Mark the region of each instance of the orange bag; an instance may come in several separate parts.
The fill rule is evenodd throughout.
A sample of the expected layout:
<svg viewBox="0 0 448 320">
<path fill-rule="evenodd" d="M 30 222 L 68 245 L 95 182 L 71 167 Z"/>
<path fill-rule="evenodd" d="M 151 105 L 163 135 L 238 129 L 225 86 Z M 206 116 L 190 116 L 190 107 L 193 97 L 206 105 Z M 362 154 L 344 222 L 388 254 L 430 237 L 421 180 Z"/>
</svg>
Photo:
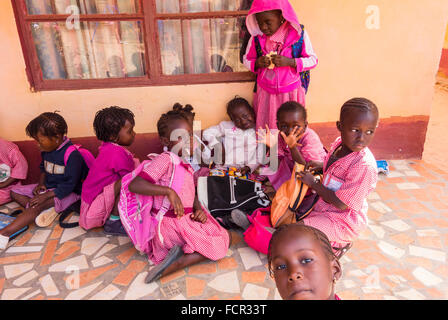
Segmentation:
<svg viewBox="0 0 448 320">
<path fill-rule="evenodd" d="M 296 223 L 304 218 L 311 212 L 319 198 L 316 192 L 306 195 L 308 190 L 308 186 L 298 179 L 296 177 L 296 173 L 303 171 L 305 165 L 295 163 L 290 179 L 281 185 L 282 186 L 278 189 L 272 202 L 270 219 L 272 225 L 275 229 L 284 224 Z M 315 175 L 315 177 L 322 177 L 319 175 Z"/>
</svg>

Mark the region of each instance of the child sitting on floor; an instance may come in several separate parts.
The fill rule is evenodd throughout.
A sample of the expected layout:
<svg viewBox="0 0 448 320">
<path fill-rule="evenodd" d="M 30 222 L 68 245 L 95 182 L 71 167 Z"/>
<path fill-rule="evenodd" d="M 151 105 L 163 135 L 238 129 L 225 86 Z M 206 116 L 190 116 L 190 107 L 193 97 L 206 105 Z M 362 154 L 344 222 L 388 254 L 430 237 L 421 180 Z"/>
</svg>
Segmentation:
<svg viewBox="0 0 448 320">
<path fill-rule="evenodd" d="M 268 255 L 268 266 L 270 275 L 274 278 L 280 296 L 285 300 L 341 300 L 334 292 L 335 282 L 339 280 L 342 274 L 342 269 L 339 260 L 334 254 L 327 236 L 322 232 L 312 227 L 298 224 L 287 224 L 280 227 L 274 232 L 269 244 Z"/>
<path fill-rule="evenodd" d="M 317 192 L 320 197 L 313 210 L 302 222 L 306 225 L 312 226 L 324 232 L 329 238 L 334 249 L 344 252 L 351 246 L 351 242 L 366 228 L 368 222 L 367 215 L 368 208 L 367 197 L 376 186 L 378 175 L 376 161 L 368 147 L 374 136 L 379 120 L 379 113 L 375 104 L 366 98 L 354 98 L 343 104 L 340 113 L 340 119 L 337 123 L 337 128 L 342 135 L 335 140 L 323 163 L 315 162 L 308 162 L 304 171 L 298 173 L 299 178 L 306 184 Z M 323 170 L 323 182 L 317 182 L 308 170 Z"/>
<path fill-rule="evenodd" d="M 153 196 L 152 212 L 158 212 L 163 205 L 163 201 L 167 196 L 171 205 L 168 212 L 159 220 L 156 234 L 149 241 L 149 248 L 148 257 L 156 266 L 149 271 L 146 279 L 147 283 L 155 281 L 161 277 L 191 265 L 207 259 L 218 260 L 225 257 L 230 243 L 229 233 L 207 212 L 202 210 L 196 195 L 192 168 L 184 158 L 190 156 L 193 151 L 193 131 L 190 120 L 181 110 L 177 109 L 162 115 L 157 124 L 158 132 L 161 142 L 168 150 L 152 159 L 148 166 L 145 160 L 136 171 L 142 166 L 141 172 L 134 178 L 133 172 L 122 179 L 122 186 L 127 185 L 130 179 L 128 190 L 121 190 L 122 194 Z M 133 208 L 124 201 L 122 196 L 118 208 L 121 216 L 136 210 L 137 215 L 147 207 L 146 197 L 139 197 Z M 173 170 L 182 173 L 183 178 L 169 187 Z"/>
<path fill-rule="evenodd" d="M 271 148 L 271 156 L 276 156 L 269 141 L 277 141 L 277 145 L 278 157 L 278 168 L 276 172 L 272 174 L 266 174 L 275 190 L 276 190 L 285 182 L 290 179 L 292 170 L 295 162 L 305 165 L 308 161 L 315 161 L 322 162 L 325 158 L 326 152 L 316 132 L 308 127 L 307 116 L 307 111 L 303 106 L 293 100 L 282 104 L 277 113 L 277 127 L 282 138 L 275 137 L 271 138 L 272 133 L 266 124 L 266 135 L 263 130 L 259 130 L 259 136 L 266 145 Z"/>
<path fill-rule="evenodd" d="M 112 235 L 127 235 L 119 219 L 117 207 L 121 185 L 121 178 L 126 174 L 134 170 L 135 166 L 133 155 L 124 147 L 130 146 L 133 142 L 135 137 L 134 126 L 135 125 L 134 114 L 128 109 L 113 106 L 101 110 L 96 113 L 93 124 L 96 136 L 103 143 L 99 148 L 98 155 L 90 169 L 87 177 L 83 184 L 81 199 L 81 208 L 79 224 L 84 229 L 88 229 L 104 226 L 104 233 Z"/>
<path fill-rule="evenodd" d="M 88 168 L 81 153 L 76 149 L 70 153 L 69 157 L 65 161 L 65 154 L 68 148 L 73 145 L 66 136 L 68 128 L 65 119 L 55 112 L 45 112 L 30 122 L 26 128 L 26 134 L 36 140 L 41 150 L 42 161 L 40 165 L 41 172 L 39 183 L 22 186 L 15 186 L 11 191 L 11 198 L 22 206 L 27 208 L 12 223 L 0 231 L 0 246 L 5 249 L 9 236 L 35 220 L 36 225 L 40 227 L 46 227 L 52 223 L 58 214 L 80 199 L 81 195 L 82 182 L 88 174 Z"/>
<path fill-rule="evenodd" d="M 0 205 L 5 204 L 11 201 L 10 192 L 13 187 L 17 185 L 21 185 L 21 180 L 26 179 L 28 168 L 28 164 L 26 160 L 15 144 L 9 141 L 0 138 Z"/>
<path fill-rule="evenodd" d="M 216 147 L 222 140 L 224 161 L 221 162 L 223 168 L 226 169 L 233 167 L 237 168 L 239 172 L 242 176 L 252 173 L 259 165 L 257 159 L 257 144 L 255 130 L 255 114 L 253 109 L 247 100 L 238 96 L 227 103 L 227 113 L 232 121 L 224 121 L 203 131 L 203 139 L 208 142 L 208 147 L 214 149 L 215 153 L 222 149 Z M 215 154 L 214 159 L 221 158 Z"/>
</svg>

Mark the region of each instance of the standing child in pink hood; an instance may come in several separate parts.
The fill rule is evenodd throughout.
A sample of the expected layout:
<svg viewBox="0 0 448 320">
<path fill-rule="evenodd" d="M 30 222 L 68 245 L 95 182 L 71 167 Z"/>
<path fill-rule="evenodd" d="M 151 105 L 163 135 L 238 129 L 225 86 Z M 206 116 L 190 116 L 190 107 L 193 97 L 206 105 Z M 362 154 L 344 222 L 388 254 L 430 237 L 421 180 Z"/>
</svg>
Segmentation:
<svg viewBox="0 0 448 320">
<path fill-rule="evenodd" d="M 307 84 L 301 78 L 301 73 L 314 68 L 317 64 L 318 60 L 307 33 L 299 22 L 297 17 L 290 3 L 286 0 L 255 0 L 246 19 L 246 24 L 251 36 L 243 61 L 246 67 L 257 75 L 257 80 L 253 103 L 256 114 L 256 127 L 264 129 L 266 125 L 271 129 L 277 129 L 276 122 L 276 112 L 283 103 L 289 101 L 296 101 L 305 106 L 305 96 Z"/>
</svg>

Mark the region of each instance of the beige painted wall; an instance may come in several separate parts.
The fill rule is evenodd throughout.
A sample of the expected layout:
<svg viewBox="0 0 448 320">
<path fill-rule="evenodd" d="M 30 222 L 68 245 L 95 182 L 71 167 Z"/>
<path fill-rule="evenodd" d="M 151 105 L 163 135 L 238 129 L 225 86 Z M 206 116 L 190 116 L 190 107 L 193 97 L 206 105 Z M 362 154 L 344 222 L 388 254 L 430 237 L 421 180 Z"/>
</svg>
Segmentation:
<svg viewBox="0 0 448 320">
<path fill-rule="evenodd" d="M 448 17 L 448 0 L 377 0 L 373 1 L 355 0 L 291 0 L 301 20 L 306 26 L 319 59 L 319 65 L 312 73 L 312 81 L 307 100 L 311 122 L 336 121 L 341 103 L 354 96 L 364 96 L 373 100 L 379 107 L 382 118 L 394 116 L 429 115 L 436 73 L 444 40 L 444 34 Z M 44 92 L 32 93 L 26 78 L 24 61 L 10 0 L 0 0 L 0 37 L 2 41 L 0 77 L 0 136 L 12 140 L 27 140 L 24 130 L 27 123 L 41 112 L 59 110 L 69 124 L 69 135 L 74 137 L 93 136 L 91 124 L 95 113 L 102 106 L 117 105 L 130 108 L 137 114 L 136 132 L 155 132 L 157 120 L 161 113 L 167 111 L 174 102 L 189 103 L 195 107 L 197 119 L 202 121 L 204 127 L 214 124 L 225 118 L 225 103 L 237 94 L 251 100 L 253 83 L 178 86 Z M 367 30 L 365 23 L 369 16 L 366 12 L 367 5 L 378 5 L 380 16 L 380 30 Z"/>
</svg>

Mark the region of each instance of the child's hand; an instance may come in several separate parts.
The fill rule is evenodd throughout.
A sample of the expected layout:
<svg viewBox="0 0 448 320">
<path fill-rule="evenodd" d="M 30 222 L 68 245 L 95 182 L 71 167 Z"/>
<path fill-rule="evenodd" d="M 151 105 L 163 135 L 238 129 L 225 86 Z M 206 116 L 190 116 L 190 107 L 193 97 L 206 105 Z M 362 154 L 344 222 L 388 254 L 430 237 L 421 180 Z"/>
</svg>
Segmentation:
<svg viewBox="0 0 448 320">
<path fill-rule="evenodd" d="M 271 59 L 269 57 L 265 56 L 262 56 L 258 58 L 255 63 L 255 69 L 262 68 L 268 68 L 271 63 Z"/>
<path fill-rule="evenodd" d="M 250 173 L 251 171 L 251 169 L 247 166 L 245 166 L 239 170 L 240 174 L 243 176 Z"/>
<path fill-rule="evenodd" d="M 190 216 L 193 221 L 202 222 L 200 223 L 205 223 L 207 220 L 207 216 L 205 212 L 201 209 L 196 209 L 192 215 Z"/>
<path fill-rule="evenodd" d="M 35 196 L 40 194 L 46 192 L 47 188 L 46 189 L 45 185 L 37 185 L 33 190 L 33 195 L 35 195 Z"/>
<path fill-rule="evenodd" d="M 286 143 L 290 149 L 294 148 L 294 147 L 298 146 L 298 142 L 302 136 L 304 132 L 303 127 L 300 128 L 300 130 L 297 126 L 289 133 L 288 137 L 284 132 L 281 131 L 280 133 Z"/>
<path fill-rule="evenodd" d="M 321 171 L 323 168 L 323 162 L 317 161 L 311 160 L 313 161 L 308 161 L 305 166 L 304 171 L 308 171 L 313 173 L 317 171 Z"/>
<path fill-rule="evenodd" d="M 31 199 L 30 198 L 29 205 L 30 207 L 34 208 L 42 204 L 50 198 L 52 197 L 51 193 L 47 192 L 49 193 L 42 193 L 37 195 Z"/>
<path fill-rule="evenodd" d="M 307 171 L 296 172 L 296 178 L 299 179 L 305 184 L 312 188 L 315 183 L 316 183 L 315 180 L 314 176 L 309 172 Z"/>
<path fill-rule="evenodd" d="M 176 215 L 179 219 L 184 215 L 184 208 L 181 200 L 178 195 L 173 189 L 168 189 L 170 190 L 167 196 L 169 200 L 173 207 L 173 209 Z"/>
<path fill-rule="evenodd" d="M 286 66 L 295 67 L 296 65 L 295 59 L 284 57 L 286 56 L 276 55 L 272 55 L 271 58 L 272 63 L 277 67 L 284 67 Z"/>
<path fill-rule="evenodd" d="M 277 140 L 274 134 L 272 134 L 267 124 L 265 125 L 266 131 L 264 132 L 260 126 L 256 133 L 258 138 L 257 143 L 262 143 L 266 145 L 266 146 L 270 148 L 276 145 Z M 270 143 L 273 141 L 275 141 L 274 143 Z"/>
</svg>

